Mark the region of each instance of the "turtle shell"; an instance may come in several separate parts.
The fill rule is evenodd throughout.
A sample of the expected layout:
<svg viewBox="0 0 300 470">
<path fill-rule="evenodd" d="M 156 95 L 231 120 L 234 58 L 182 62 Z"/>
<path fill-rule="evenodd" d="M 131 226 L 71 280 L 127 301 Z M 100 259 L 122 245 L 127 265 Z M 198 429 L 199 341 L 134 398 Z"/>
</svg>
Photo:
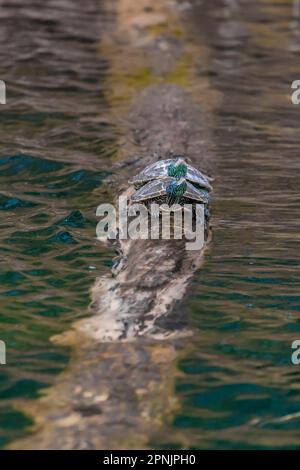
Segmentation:
<svg viewBox="0 0 300 470">
<path fill-rule="evenodd" d="M 196 184 L 210 191 L 213 190 L 206 175 L 190 165 L 183 162 L 178 163 L 178 159 L 168 159 L 166 160 L 161 160 L 152 164 L 148 166 L 140 173 L 133 178 L 129 183 L 134 184 L 136 188 L 140 187 L 144 184 L 150 181 L 158 178 L 173 177 L 179 178 L 184 177 L 188 181 Z"/>
<path fill-rule="evenodd" d="M 169 196 L 171 191 L 173 191 L 175 195 L 181 197 L 180 202 L 181 204 L 183 199 L 187 202 L 189 201 L 200 202 L 208 205 L 209 199 L 207 191 L 200 189 L 195 188 L 189 181 L 182 180 L 185 182 L 178 185 L 178 180 L 172 177 L 166 177 L 164 178 L 150 181 L 135 192 L 131 198 L 132 202 L 142 202 L 150 200 L 154 200 L 158 199 L 163 201 L 165 199 L 166 201 Z M 175 190 L 177 185 L 178 191 Z"/>
</svg>

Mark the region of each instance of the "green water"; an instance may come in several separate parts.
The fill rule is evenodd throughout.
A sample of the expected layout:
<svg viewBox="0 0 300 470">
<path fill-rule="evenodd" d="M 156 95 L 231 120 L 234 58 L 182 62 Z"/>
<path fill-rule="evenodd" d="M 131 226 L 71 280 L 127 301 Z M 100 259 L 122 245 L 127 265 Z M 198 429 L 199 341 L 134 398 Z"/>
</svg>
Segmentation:
<svg viewBox="0 0 300 470">
<path fill-rule="evenodd" d="M 38 16 L 36 1 L 23 10 L 21 3 L 12 2 L 1 7 L 6 19 L 1 32 L 6 47 L 1 50 L 1 77 L 7 84 L 7 104 L 1 107 L 0 114 L 1 127 L 0 176 L 0 224 L 1 228 L 0 247 L 0 339 L 6 342 L 7 364 L 0 367 L 0 445 L 21 436 L 30 422 L 15 406 L 20 399 L 35 398 L 69 362 L 69 352 L 50 343 L 50 337 L 65 330 L 72 321 L 86 314 L 89 301 L 89 289 L 96 277 L 111 266 L 111 256 L 95 239 L 96 208 L 103 198 L 100 193 L 103 180 L 109 173 L 111 158 L 115 151 L 105 114 L 106 110 L 99 82 L 105 70 L 105 63 L 94 60 L 98 45 L 101 11 L 95 1 L 82 13 L 79 3 L 73 8 L 73 2 L 62 2 L 59 7 L 55 2 L 39 3 Z M 22 28 L 18 27 L 22 19 Z"/>
<path fill-rule="evenodd" d="M 35 398 L 41 389 L 51 383 L 53 376 L 63 369 L 68 359 L 68 352 L 49 343 L 50 337 L 66 328 L 71 322 L 85 313 L 89 302 L 89 288 L 96 276 L 110 266 L 111 258 L 95 240 L 95 227 L 96 221 L 92 208 L 97 206 L 98 197 L 93 194 L 93 189 L 100 187 L 106 172 L 89 170 L 67 163 L 59 163 L 22 154 L 0 158 L 1 203 L 0 208 L 1 238 L 1 339 L 5 341 L 7 350 L 7 365 L 0 368 L 0 420 L 1 426 L 0 441 L 3 445 L 11 436 L 15 437 L 29 421 L 12 409 L 11 404 L 18 398 Z"/>
<path fill-rule="evenodd" d="M 161 435 L 151 440 L 155 447 L 196 448 L 300 448 L 300 368 L 291 364 L 291 342 L 300 338 L 299 209 L 299 107 L 292 105 L 289 98 L 291 81 L 300 78 L 300 21 L 291 1 L 195 1 L 184 12 L 195 40 L 206 44 L 209 51 L 208 65 L 198 70 L 199 76 L 208 77 L 224 99 L 214 118 L 211 152 L 216 154 L 213 213 L 213 240 L 203 268 L 195 277 L 183 309 L 195 333 L 177 365 L 180 376 L 175 381 L 175 396 L 181 405 Z M 69 351 L 52 343 L 49 337 L 67 329 L 73 320 L 87 314 L 89 290 L 97 276 L 105 272 L 111 264 L 111 255 L 95 239 L 95 208 L 105 198 L 101 191 L 103 180 L 111 173 L 117 132 L 107 120 L 108 109 L 101 90 L 107 64 L 97 54 L 103 23 L 109 21 L 97 2 L 90 1 L 83 12 L 79 2 L 37 2 L 30 2 L 24 11 L 20 3 L 13 1 L 3 8 L 6 20 L 1 32 L 6 47 L 1 50 L 2 78 L 8 82 L 8 104 L 0 109 L 0 222 L 1 226 L 0 247 L 0 339 L 6 341 L 8 365 L 0 367 L 0 445 L 26 434 L 31 420 L 16 409 L 19 400 L 37 397 L 68 364 Z"/>
<path fill-rule="evenodd" d="M 291 363 L 291 343 L 300 337 L 300 324 L 299 217 L 300 209 L 299 186 L 299 126 L 300 108 L 291 104 L 291 82 L 300 76 L 299 54 L 300 50 L 300 19 L 292 15 L 292 2 L 261 1 L 249 2 L 219 2 L 219 9 L 213 7 L 213 2 L 204 2 L 207 8 L 204 16 L 200 3 L 192 10 L 197 20 L 192 31 L 199 39 L 207 42 L 211 56 L 209 67 L 198 73 L 210 76 L 214 85 L 223 95 L 223 102 L 215 118 L 213 151 L 218 156 L 213 211 L 213 241 L 204 266 L 194 280 L 186 309 L 197 332 L 189 351 L 178 366 L 184 375 L 176 382 L 176 394 L 181 403 L 181 409 L 173 422 L 173 429 L 194 448 L 236 449 L 241 448 L 300 448 L 300 367 Z M 166 442 L 170 444 L 177 441 L 168 438 Z"/>
</svg>

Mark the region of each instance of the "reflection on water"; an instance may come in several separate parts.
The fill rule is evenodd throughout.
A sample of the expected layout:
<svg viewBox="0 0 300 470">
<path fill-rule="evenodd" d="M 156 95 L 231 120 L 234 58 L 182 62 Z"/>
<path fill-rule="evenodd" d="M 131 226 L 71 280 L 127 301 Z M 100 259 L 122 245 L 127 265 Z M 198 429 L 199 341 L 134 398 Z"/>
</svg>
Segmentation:
<svg viewBox="0 0 300 470">
<path fill-rule="evenodd" d="M 300 409 L 299 368 L 291 364 L 291 342 L 300 337 L 299 208 L 299 118 L 300 108 L 291 104 L 291 82 L 300 76 L 298 55 L 300 43 L 294 27 L 292 2 L 262 1 L 251 2 L 219 2 L 220 8 L 213 8 L 213 2 L 204 2 L 206 10 L 204 22 L 202 13 L 203 5 L 194 8 L 198 24 L 192 32 L 209 43 L 212 55 L 210 69 L 199 73 L 210 73 L 215 86 L 224 93 L 224 99 L 215 124 L 215 151 L 219 157 L 215 186 L 214 219 L 214 236 L 211 250 L 205 265 L 193 283 L 187 309 L 198 332 L 192 342 L 191 349 L 178 365 L 183 374 L 177 382 L 177 393 L 182 405 L 173 423 L 178 438 L 193 447 L 208 448 L 248 448 L 299 447 L 299 413 Z"/>
<path fill-rule="evenodd" d="M 50 2 L 31 1 L 30 4 L 15 0 L 1 4 L 1 17 L 4 21 L 0 30 L 1 42 L 6 45 L 1 50 L 1 79 L 6 80 L 8 92 L 7 104 L 0 109 L 1 152 L 0 157 L 0 201 L 1 249 L 0 272 L 0 339 L 6 342 L 8 364 L 0 368 L 0 446 L 16 435 L 31 422 L 11 407 L 16 400 L 36 396 L 41 389 L 53 381 L 53 376 L 63 369 L 68 359 L 66 350 L 53 346 L 49 340 L 50 336 L 62 331 L 72 321 L 84 313 L 89 302 L 89 289 L 95 277 L 109 266 L 111 258 L 95 240 L 95 208 L 99 204 L 101 184 L 110 167 L 110 157 L 113 153 L 112 135 L 105 117 L 105 106 L 99 83 L 105 69 L 104 62 L 94 60 L 101 29 L 101 12 L 97 1 L 87 1 L 83 10 L 81 3 L 72 1 Z"/>
<path fill-rule="evenodd" d="M 209 68 L 199 68 L 199 75 L 209 76 L 215 86 L 225 97 L 215 121 L 214 151 L 217 155 L 214 208 L 214 239 L 204 267 L 194 280 L 184 307 L 196 331 L 178 364 L 176 395 L 180 405 L 170 424 L 151 441 L 154 446 L 205 448 L 246 448 L 299 447 L 299 369 L 290 362 L 292 340 L 300 339 L 299 250 L 299 149 L 298 126 L 300 108 L 290 103 L 291 81 L 300 78 L 298 55 L 300 48 L 298 1 L 195 0 L 185 14 L 195 39 L 210 46 Z M 7 105 L 1 109 L 0 199 L 1 249 L 1 330 L 0 337 L 7 342 L 8 365 L 0 369 L 0 445 L 17 436 L 30 421 L 12 408 L 17 398 L 35 397 L 65 365 L 68 359 L 66 351 L 51 344 L 48 338 L 83 313 L 88 302 L 88 288 L 109 263 L 110 255 L 94 241 L 94 209 L 102 199 L 97 190 L 110 169 L 114 145 L 99 81 L 105 72 L 106 64 L 96 55 L 103 22 L 110 23 L 95 0 L 82 3 L 69 0 L 42 2 L 32 0 L 26 9 L 21 1 L 14 0 L 2 5 L 1 16 L 5 21 L 0 34 L 5 47 L 1 51 L 2 70 L 9 89 Z"/>
</svg>

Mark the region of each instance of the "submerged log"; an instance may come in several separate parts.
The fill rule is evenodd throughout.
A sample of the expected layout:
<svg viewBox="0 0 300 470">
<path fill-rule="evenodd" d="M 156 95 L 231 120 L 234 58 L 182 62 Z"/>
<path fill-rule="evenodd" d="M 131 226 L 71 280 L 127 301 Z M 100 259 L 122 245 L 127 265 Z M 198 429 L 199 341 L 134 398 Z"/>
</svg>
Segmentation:
<svg viewBox="0 0 300 470">
<path fill-rule="evenodd" d="M 173 362 L 188 343 L 190 331 L 185 318 L 181 311 L 180 304 L 195 270 L 202 264 L 205 247 L 199 252 L 185 250 L 185 240 L 123 240 L 118 244 L 119 262 L 113 274 L 96 280 L 92 290 L 92 316 L 76 323 L 72 329 L 54 340 L 73 347 L 73 359 L 68 369 L 58 377 L 56 384 L 39 401 L 26 403 L 26 411 L 34 417 L 36 422 L 33 436 L 13 444 L 12 448 L 31 449 L 120 449 L 149 447 L 152 436 L 159 436 L 177 406 L 173 391 L 173 383 L 177 373 Z M 110 64 L 111 88 L 107 95 L 117 115 L 114 120 L 123 128 L 123 140 L 114 178 L 108 182 L 109 191 L 115 198 L 128 193 L 128 178 L 159 158 L 168 158 L 173 152 L 186 154 L 195 167 L 213 174 L 214 162 L 209 150 L 211 146 L 210 122 L 217 100 L 207 81 L 194 76 L 194 52 L 199 60 L 206 60 L 205 48 L 194 45 L 187 40 L 175 5 L 162 2 L 146 10 L 147 1 L 120 0 L 115 2 L 116 24 L 114 31 L 108 31 L 102 49 Z M 127 81 L 128 75 L 137 79 Z"/>
<path fill-rule="evenodd" d="M 115 277 L 99 278 L 92 289 L 94 317 L 81 323 L 81 327 L 96 340 L 106 341 L 132 339 L 138 335 L 165 336 L 176 333 L 176 321 L 171 330 L 169 326 L 163 327 L 165 317 L 171 314 L 176 303 L 182 299 L 189 280 L 201 263 L 205 246 L 201 251 L 186 250 L 186 240 L 132 240 L 128 239 L 117 242 L 119 254 L 118 266 Z M 135 159 L 133 164 L 128 163 L 115 177 L 116 187 L 121 184 L 124 188 L 120 195 L 128 195 L 128 180 L 133 171 L 137 173 L 146 165 L 155 161 L 159 158 L 168 158 L 174 152 L 188 155 L 192 163 L 201 168 L 205 165 L 206 154 L 205 149 L 205 129 L 203 118 L 195 108 L 188 94 L 176 85 L 166 84 L 158 84 L 147 88 L 139 97 L 128 117 L 131 135 L 139 145 L 143 156 Z M 202 137 L 202 145 L 198 142 Z"/>
</svg>

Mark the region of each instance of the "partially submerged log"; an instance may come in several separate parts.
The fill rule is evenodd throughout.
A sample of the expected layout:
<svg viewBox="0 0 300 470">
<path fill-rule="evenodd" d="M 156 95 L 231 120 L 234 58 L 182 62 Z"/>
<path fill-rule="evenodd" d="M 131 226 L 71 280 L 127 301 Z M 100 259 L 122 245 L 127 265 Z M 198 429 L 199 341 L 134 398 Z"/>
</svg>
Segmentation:
<svg viewBox="0 0 300 470">
<path fill-rule="evenodd" d="M 112 449 L 148 447 L 152 435 L 157 436 L 178 405 L 173 392 L 173 382 L 178 372 L 174 367 L 174 361 L 189 341 L 189 328 L 179 306 L 193 274 L 201 265 L 204 251 L 185 251 L 185 240 L 125 240 L 116 247 L 119 253 L 118 266 L 111 275 L 97 279 L 92 289 L 92 316 L 74 324 L 72 330 L 55 339 L 61 344 L 72 345 L 74 353 L 71 365 L 57 380 L 56 384 L 39 401 L 26 403 L 26 411 L 35 417 L 36 424 L 33 436 L 13 444 L 13 448 L 36 449 Z M 118 0 L 117 5 L 117 25 L 115 33 L 108 32 L 108 45 L 101 50 L 107 52 L 110 63 L 110 75 L 114 89 L 109 96 L 113 105 L 119 88 L 128 98 L 115 121 L 121 123 L 125 140 L 114 177 L 107 185 L 115 198 L 128 193 L 128 178 L 159 158 L 168 158 L 173 152 L 186 154 L 193 166 L 213 174 L 213 160 L 209 154 L 210 140 L 209 122 L 216 100 L 206 81 L 191 78 L 193 63 L 190 47 L 184 36 L 178 34 L 180 26 L 177 12 L 167 5 L 157 5 L 147 13 L 144 1 Z M 127 67 L 134 76 L 134 68 L 151 70 L 151 81 L 148 75 L 142 86 L 123 83 Z M 198 57 L 205 59 L 205 52 L 198 49 Z M 156 26 L 159 33 L 152 34 Z M 162 25 L 171 24 L 171 29 Z"/>
<path fill-rule="evenodd" d="M 92 290 L 94 316 L 88 320 L 84 320 L 81 325 L 95 340 L 108 341 L 131 339 L 145 334 L 158 337 L 174 335 L 176 328 L 163 327 L 163 317 L 171 314 L 176 303 L 182 299 L 189 280 L 202 262 L 205 245 L 201 251 L 186 250 L 186 240 L 130 240 L 120 240 L 117 244 L 119 255 L 119 268 L 114 278 L 101 278 L 97 280 Z M 134 164 L 129 164 L 115 175 L 116 187 L 121 184 L 124 188 L 120 195 L 128 194 L 128 180 L 133 171 L 138 172 L 146 165 L 155 161 L 159 158 L 168 158 L 174 152 L 188 155 L 192 164 L 201 168 L 206 164 L 205 140 L 206 136 L 203 116 L 195 108 L 189 95 L 176 85 L 163 84 L 151 86 L 142 93 L 129 115 L 130 131 L 140 147 L 143 156 L 133 160 Z"/>
</svg>

